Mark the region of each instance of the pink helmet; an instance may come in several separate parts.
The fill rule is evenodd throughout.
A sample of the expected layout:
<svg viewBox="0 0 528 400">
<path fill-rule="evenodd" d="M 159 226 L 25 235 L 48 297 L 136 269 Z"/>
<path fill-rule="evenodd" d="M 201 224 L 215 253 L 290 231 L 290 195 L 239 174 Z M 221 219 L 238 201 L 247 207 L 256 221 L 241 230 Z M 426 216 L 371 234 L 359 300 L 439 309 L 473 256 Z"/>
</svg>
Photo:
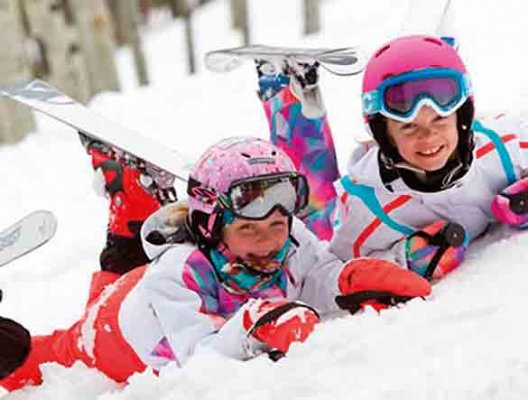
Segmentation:
<svg viewBox="0 0 528 400">
<path fill-rule="evenodd" d="M 366 65 L 363 80 L 362 91 L 363 95 L 377 89 L 382 82 L 391 77 L 414 71 L 438 68 L 451 69 L 467 76 L 466 67 L 455 49 L 445 41 L 434 36 L 418 35 L 399 37 L 387 43 L 377 50 Z M 365 121 L 368 125 L 370 131 L 380 146 L 381 150 L 386 157 L 393 159 L 398 157 L 397 151 L 387 137 L 385 120 L 380 114 L 368 115 L 364 107 Z M 461 151 L 466 152 L 471 148 L 473 139 L 470 129 L 474 113 L 473 98 L 471 95 L 461 107 L 457 109 L 458 121 L 458 127 L 460 138 L 460 145 L 465 146 Z"/>
<path fill-rule="evenodd" d="M 450 44 L 439 38 L 431 36 L 416 35 L 397 38 L 384 45 L 373 54 L 366 67 L 364 74 L 362 92 L 365 93 L 376 89 L 383 81 L 389 77 L 416 70 L 428 68 L 448 68 L 456 70 L 463 74 L 467 72 L 464 64 L 456 51 Z"/>
<path fill-rule="evenodd" d="M 267 141 L 252 137 L 236 137 L 223 140 L 207 149 L 196 164 L 190 175 L 188 188 L 190 220 L 193 230 L 208 241 L 215 239 L 213 236 L 217 233 L 221 222 L 217 217 L 220 212 L 217 201 L 218 195 L 226 193 L 233 182 L 248 178 L 290 172 L 296 172 L 296 168 L 290 158 L 279 148 Z"/>
</svg>

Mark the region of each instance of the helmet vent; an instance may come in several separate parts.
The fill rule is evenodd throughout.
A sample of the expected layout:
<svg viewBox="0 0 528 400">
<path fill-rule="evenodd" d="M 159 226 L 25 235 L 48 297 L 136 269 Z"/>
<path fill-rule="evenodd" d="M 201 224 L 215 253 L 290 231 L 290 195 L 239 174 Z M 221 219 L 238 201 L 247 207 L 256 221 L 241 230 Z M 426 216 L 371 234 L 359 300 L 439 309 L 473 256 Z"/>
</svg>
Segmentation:
<svg viewBox="0 0 528 400">
<path fill-rule="evenodd" d="M 446 43 L 441 40 L 433 37 L 428 37 L 424 38 L 424 41 L 429 42 L 435 44 L 439 46 L 442 46 Z"/>
<path fill-rule="evenodd" d="M 379 56 L 384 52 L 389 49 L 390 45 L 390 44 L 387 45 L 381 48 L 376 52 L 374 57 L 378 57 Z"/>
</svg>

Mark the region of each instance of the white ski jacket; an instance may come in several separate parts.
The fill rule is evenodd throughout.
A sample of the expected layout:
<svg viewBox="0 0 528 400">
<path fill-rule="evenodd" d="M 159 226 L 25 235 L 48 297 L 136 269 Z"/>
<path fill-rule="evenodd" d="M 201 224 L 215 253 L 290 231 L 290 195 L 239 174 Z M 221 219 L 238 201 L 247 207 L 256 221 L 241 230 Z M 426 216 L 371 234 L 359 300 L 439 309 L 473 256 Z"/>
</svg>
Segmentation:
<svg viewBox="0 0 528 400">
<path fill-rule="evenodd" d="M 123 336 L 145 364 L 157 370 L 171 360 L 183 364 L 191 354 L 201 347 L 211 348 L 223 354 L 239 359 L 249 358 L 259 345 L 255 340 L 246 338 L 246 333 L 243 328 L 241 309 L 250 297 L 267 298 L 278 297 L 301 301 L 314 307 L 322 313 L 338 309 L 334 297 L 339 294 L 338 279 L 343 263 L 327 249 L 328 243 L 319 241 L 299 220 L 293 220 L 292 235 L 299 245 L 294 245 L 295 250 L 287 262 L 287 272 L 283 273 L 282 286 L 273 286 L 244 295 L 233 293 L 223 285 L 208 258 L 192 244 L 153 246 L 144 239 L 144 245 L 148 255 L 155 259 L 148 268 L 143 278 L 124 300 L 119 313 L 119 323 Z M 161 209 L 146 221 L 142 229 L 142 238 L 162 224 L 166 211 Z"/>
<path fill-rule="evenodd" d="M 370 147 L 362 146 L 353 153 L 349 163 L 348 174 L 338 182 L 334 233 L 331 243 L 331 250 L 341 259 L 362 256 L 369 256 L 390 259 L 402 265 L 406 265 L 404 237 L 440 219 L 456 222 L 464 226 L 472 240 L 481 235 L 494 220 L 490 207 L 493 197 L 509 185 L 527 174 L 528 164 L 528 125 L 523 118 L 500 116 L 483 122 L 475 121 L 473 125 L 475 140 L 474 158 L 470 169 L 460 181 L 448 189 L 433 193 L 425 193 L 410 189 L 401 178 L 391 182 L 392 191 L 385 187 L 379 174 L 378 157 L 379 148 L 375 145 Z"/>
</svg>

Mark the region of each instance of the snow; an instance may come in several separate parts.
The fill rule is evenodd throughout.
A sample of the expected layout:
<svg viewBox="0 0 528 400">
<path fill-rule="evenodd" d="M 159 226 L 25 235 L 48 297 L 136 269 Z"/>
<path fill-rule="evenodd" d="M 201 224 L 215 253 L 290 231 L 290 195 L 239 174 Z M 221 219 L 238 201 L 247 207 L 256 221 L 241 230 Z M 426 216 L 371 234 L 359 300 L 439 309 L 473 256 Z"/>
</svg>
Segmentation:
<svg viewBox="0 0 528 400">
<path fill-rule="evenodd" d="M 264 356 L 244 363 L 203 351 L 196 354 L 184 368 L 168 367 L 157 378 L 149 371 L 131 378 L 129 385 L 122 388 L 95 371 L 78 364 L 69 370 L 52 363 L 44 367 L 45 383 L 38 388 L 27 388 L 4 398 L 21 399 L 131 400 L 148 398 L 165 399 L 327 399 L 525 399 L 528 395 L 528 351 L 526 347 L 526 253 L 528 234 L 496 229 L 480 242 L 473 245 L 464 266 L 436 285 L 428 301 L 418 300 L 378 314 L 370 310 L 359 316 L 338 316 L 320 325 L 304 345 L 294 346 L 287 357 L 274 364 Z M 98 256 L 105 239 L 107 201 L 93 192 L 90 162 L 71 129 L 39 115 L 37 132 L 16 145 L 0 148 L 0 177 L 3 202 L 0 219 L 6 226 L 36 208 L 49 209 L 59 217 L 58 235 L 44 247 L 0 270 L 0 282 L 6 298 L 0 305 L 0 314 L 20 320 L 37 335 L 68 326 L 80 316 L 87 295 L 90 273 L 98 269 Z M 127 49 L 117 52 L 123 92 L 100 94 L 89 106 L 112 119 L 140 131 L 192 158 L 217 139 L 236 134 L 268 135 L 266 122 L 254 92 L 256 79 L 250 63 L 233 73 L 222 75 L 206 72 L 200 62 L 198 76 L 185 76 L 183 26 L 160 13 L 143 32 L 152 84 L 145 88 L 137 88 Z M 525 48 L 527 3 L 521 0 L 505 0 L 500 3 L 474 0 L 453 0 L 455 28 L 460 38 L 460 50 L 472 75 L 478 111 L 521 111 L 528 96 L 528 59 Z M 387 39 L 401 32 L 407 2 L 390 0 L 364 1 L 326 0 L 322 3 L 323 33 L 311 38 L 301 38 L 300 1 L 249 1 L 254 43 L 315 46 L 362 45 L 367 54 Z M 359 108 L 360 77 L 339 78 L 322 71 L 322 85 L 342 168 L 355 140 L 365 136 Z M 199 11 L 194 19 L 198 60 L 202 60 L 205 51 L 239 44 L 240 36 L 229 29 L 228 1 L 216 0 Z"/>
</svg>

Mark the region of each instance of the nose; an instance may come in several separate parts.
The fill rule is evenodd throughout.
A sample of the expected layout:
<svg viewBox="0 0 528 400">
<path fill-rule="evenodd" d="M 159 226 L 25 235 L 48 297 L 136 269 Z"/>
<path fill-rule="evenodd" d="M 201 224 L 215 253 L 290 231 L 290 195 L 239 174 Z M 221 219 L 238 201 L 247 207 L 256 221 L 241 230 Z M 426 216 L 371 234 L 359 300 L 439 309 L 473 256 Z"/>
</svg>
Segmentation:
<svg viewBox="0 0 528 400">
<path fill-rule="evenodd" d="M 432 127 L 428 126 L 422 126 L 420 127 L 419 128 L 419 139 L 423 141 L 423 140 L 427 140 L 433 138 L 436 134 L 436 132 Z"/>
<path fill-rule="evenodd" d="M 266 227 L 260 227 L 256 229 L 255 236 L 255 247 L 253 250 L 254 253 L 261 253 L 266 254 L 277 249 L 282 246 L 278 246 L 281 239 L 270 229 Z"/>
</svg>

